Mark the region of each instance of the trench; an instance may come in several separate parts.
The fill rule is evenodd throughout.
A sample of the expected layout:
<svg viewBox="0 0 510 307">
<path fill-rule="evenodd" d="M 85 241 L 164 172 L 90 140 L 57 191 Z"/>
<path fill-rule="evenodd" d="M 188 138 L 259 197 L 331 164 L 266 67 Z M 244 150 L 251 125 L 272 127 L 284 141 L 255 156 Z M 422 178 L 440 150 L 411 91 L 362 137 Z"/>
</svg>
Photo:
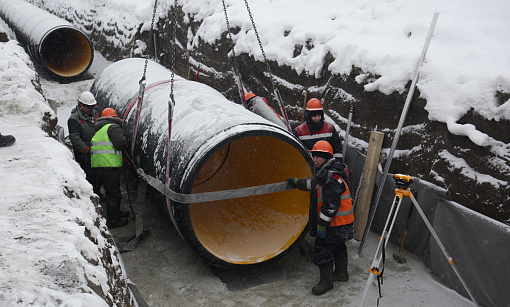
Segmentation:
<svg viewBox="0 0 510 307">
<path fill-rule="evenodd" d="M 146 223 L 151 230 L 150 235 L 143 239 L 135 250 L 121 255 L 130 279 L 137 284 L 148 303 L 152 306 L 185 305 L 214 305 L 223 306 L 235 304 L 252 305 L 263 305 L 268 302 L 275 305 L 283 305 L 291 303 L 309 306 L 316 304 L 318 298 L 310 294 L 310 289 L 317 281 L 318 271 L 301 249 L 291 249 L 287 256 L 262 266 L 252 267 L 244 267 L 243 271 L 230 270 L 219 272 L 213 269 L 215 279 L 210 269 L 186 244 L 154 203 L 148 202 L 144 217 Z M 409 306 L 419 301 L 431 305 L 438 305 L 457 302 L 459 306 L 467 304 L 465 299 L 446 288 L 438 287 L 436 280 L 424 278 L 423 270 L 412 272 L 416 261 L 421 265 L 420 260 L 410 254 L 406 254 L 409 264 L 404 266 L 396 265 L 394 261 L 387 261 L 389 274 L 393 271 L 399 274 L 388 275 L 395 279 L 385 285 L 386 293 L 395 294 L 397 298 L 386 296 L 385 301 L 391 303 L 400 302 Z M 279 140 L 259 136 L 248 137 L 233 141 L 217 150 L 200 168 L 199 175 L 194 180 L 193 192 L 216 188 L 212 183 L 221 186 L 221 182 L 216 175 L 222 173 L 229 174 L 236 164 L 234 157 L 241 157 L 250 161 L 243 167 L 260 167 L 253 158 L 258 155 L 242 149 L 247 145 L 252 146 L 261 142 L 259 148 L 278 148 L 278 156 L 273 153 L 268 157 L 279 157 L 286 160 L 292 157 L 292 151 L 281 150 L 287 145 Z M 358 301 L 358 297 L 366 282 L 366 272 L 371 260 L 368 256 L 364 258 L 351 256 L 349 267 L 351 278 L 349 284 L 336 284 L 332 294 L 322 298 L 326 304 L 354 305 Z M 125 227 L 110 230 L 115 237 L 133 233 L 134 220 L 130 217 L 130 224 Z M 127 193 L 132 197 L 123 196 L 123 209 L 128 209 L 128 202 L 136 200 L 136 186 L 130 188 Z M 354 241 L 348 241 L 349 255 L 355 255 L 358 244 Z M 375 238 L 367 247 L 366 254 L 372 255 L 374 251 L 369 248 L 377 245 Z M 260 177 L 266 172 L 273 171 L 270 165 L 257 172 Z M 377 299 L 377 289 L 373 288 L 370 299 L 374 303 Z M 251 185 L 250 181 L 241 183 L 233 179 L 228 184 Z M 199 238 L 208 247 L 207 240 L 215 238 L 207 235 Z M 389 244 L 388 254 L 398 250 L 398 246 Z M 263 223 L 264 219 L 256 217 L 251 223 Z M 239 214 L 239 210 L 232 210 L 228 214 Z M 305 242 L 310 243 L 310 237 L 305 237 Z M 199 207 L 190 209 L 192 213 Z M 221 202 L 212 204 L 221 206 Z M 210 247 L 210 252 L 216 252 Z"/>
</svg>

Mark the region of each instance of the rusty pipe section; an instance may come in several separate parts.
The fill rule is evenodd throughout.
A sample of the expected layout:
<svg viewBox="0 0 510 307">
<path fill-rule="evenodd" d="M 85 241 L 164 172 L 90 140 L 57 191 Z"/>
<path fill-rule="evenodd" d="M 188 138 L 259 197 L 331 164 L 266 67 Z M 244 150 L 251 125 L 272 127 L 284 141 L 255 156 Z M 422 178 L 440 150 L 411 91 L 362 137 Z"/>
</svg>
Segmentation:
<svg viewBox="0 0 510 307">
<path fill-rule="evenodd" d="M 284 128 L 263 118 L 228 100 L 217 91 L 201 83 L 177 78 L 174 83 L 175 106 L 172 127 L 170 157 L 169 188 L 180 193 L 199 193 L 226 190 L 282 182 L 291 177 L 310 177 L 314 166 L 308 150 Z M 209 263 L 228 268 L 256 265 L 282 257 L 306 232 L 309 213 L 309 193 L 296 190 L 232 199 L 190 204 L 177 203 L 172 201 L 165 205 L 176 228 L 188 245 Z M 159 64 L 150 61 L 147 70 L 147 85 L 140 113 L 133 160 L 148 174 L 165 183 L 168 137 L 168 125 L 167 112 L 170 89 L 171 72 Z M 109 66 L 96 79 L 91 89 L 101 108 L 112 107 L 125 119 L 124 130 L 129 142 L 133 140 L 136 100 L 144 65 L 144 59 L 125 59 Z"/>
<path fill-rule="evenodd" d="M 17 40 L 22 44 L 26 46 L 31 57 L 43 66 L 45 70 L 55 77 L 66 78 L 76 77 L 87 71 L 93 62 L 93 46 L 86 34 L 80 30 L 76 28 L 70 23 L 47 12 L 31 4 L 21 0 L 2 0 L 0 3 L 0 17 L 6 22 L 16 35 Z"/>
</svg>

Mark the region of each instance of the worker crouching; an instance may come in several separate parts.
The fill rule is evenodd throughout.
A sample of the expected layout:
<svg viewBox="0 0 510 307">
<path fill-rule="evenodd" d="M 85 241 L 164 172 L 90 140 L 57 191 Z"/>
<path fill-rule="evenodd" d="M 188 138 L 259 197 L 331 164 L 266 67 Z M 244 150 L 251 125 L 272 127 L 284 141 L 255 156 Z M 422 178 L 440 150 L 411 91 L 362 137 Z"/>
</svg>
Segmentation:
<svg viewBox="0 0 510 307">
<path fill-rule="evenodd" d="M 127 147 L 127 141 L 123 133 L 122 127 L 123 121 L 118 116 L 115 110 L 111 108 L 105 108 L 102 113 L 102 117 L 97 120 L 95 127 L 96 132 L 91 141 L 91 165 L 95 172 L 105 191 L 106 199 L 106 212 L 107 226 L 110 228 L 120 227 L 128 224 L 129 211 L 120 211 L 122 196 L 120 188 L 120 182 L 121 168 L 123 164 L 122 150 Z"/>
<path fill-rule="evenodd" d="M 333 158 L 333 148 L 327 141 L 318 141 L 311 151 L 316 172 L 314 179 L 299 179 L 293 178 L 286 180 L 301 190 L 310 191 L 317 188 L 317 224 L 316 238 L 314 243 L 313 262 L 320 268 L 320 282 L 312 288 L 312 294 L 321 295 L 332 289 L 334 281 L 349 281 L 349 276 L 347 270 L 348 261 L 347 248 L 345 242 L 354 238 L 354 217 L 351 198 L 347 180 L 346 168 L 344 164 Z"/>
</svg>

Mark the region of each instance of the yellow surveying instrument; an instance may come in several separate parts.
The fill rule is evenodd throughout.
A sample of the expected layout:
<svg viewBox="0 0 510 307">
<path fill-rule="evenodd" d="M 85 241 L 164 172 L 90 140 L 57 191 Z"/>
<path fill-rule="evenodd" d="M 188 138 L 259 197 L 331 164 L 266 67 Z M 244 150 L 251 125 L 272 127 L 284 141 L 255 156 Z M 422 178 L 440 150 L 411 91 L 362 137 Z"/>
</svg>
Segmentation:
<svg viewBox="0 0 510 307">
<path fill-rule="evenodd" d="M 416 200 L 411 192 L 409 187 L 412 183 L 413 179 L 411 176 L 399 174 L 395 174 L 393 178 L 397 187 L 395 190 L 395 196 L 393 204 L 390 209 L 382 234 L 380 238 L 376 253 L 369 271 L 370 273 L 359 306 L 361 307 L 365 304 L 374 276 L 377 276 L 379 285 L 379 296 L 378 301 L 382 297 L 380 287 L 384 268 L 380 269 L 381 260 L 384 267 L 384 252 L 397 216 L 402 200 L 405 196 L 409 196 L 414 206 L 442 251 L 445 257 L 469 295 L 474 304 L 478 306 L 478 305 L 467 285 L 461 276 L 448 253 Z"/>
</svg>

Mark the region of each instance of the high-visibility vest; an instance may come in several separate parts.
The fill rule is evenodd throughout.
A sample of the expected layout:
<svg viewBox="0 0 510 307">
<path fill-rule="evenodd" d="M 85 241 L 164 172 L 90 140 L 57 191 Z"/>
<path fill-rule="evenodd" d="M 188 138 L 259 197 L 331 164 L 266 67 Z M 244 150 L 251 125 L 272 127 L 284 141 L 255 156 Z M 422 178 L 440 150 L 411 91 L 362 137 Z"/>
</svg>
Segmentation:
<svg viewBox="0 0 510 307">
<path fill-rule="evenodd" d="M 100 130 L 96 132 L 91 141 L 91 167 L 121 167 L 123 164 L 122 152 L 117 150 L 116 149 L 110 139 L 107 132 L 108 128 L 111 124 L 105 124 Z"/>
<path fill-rule="evenodd" d="M 312 140 L 315 142 L 322 140 L 327 140 L 333 136 L 333 131 L 334 127 L 333 125 L 329 123 L 324 121 L 322 126 L 320 130 L 311 132 L 309 126 L 306 124 L 301 124 L 300 126 L 296 127 L 296 131 L 300 140 L 303 141 Z"/>
<path fill-rule="evenodd" d="M 336 180 L 345 184 L 346 189 L 341 196 L 341 204 L 336 214 L 333 218 L 327 216 L 321 213 L 321 209 L 323 205 L 322 190 L 322 185 L 319 185 L 317 189 L 317 207 L 319 218 L 325 221 L 330 222 L 331 227 L 335 226 L 346 225 L 354 222 L 354 217 L 350 192 L 349 188 L 346 182 L 340 177 Z"/>
<path fill-rule="evenodd" d="M 323 140 L 327 141 L 333 146 L 335 146 L 333 142 L 333 132 L 335 128 L 331 123 L 324 121 L 322 126 L 319 131 L 311 131 L 307 123 L 304 123 L 295 128 L 296 133 L 299 139 L 305 146 L 308 150 L 312 149 L 316 142 Z M 335 158 L 343 158 L 343 154 L 339 147 L 337 148 L 333 148 Z"/>
</svg>

